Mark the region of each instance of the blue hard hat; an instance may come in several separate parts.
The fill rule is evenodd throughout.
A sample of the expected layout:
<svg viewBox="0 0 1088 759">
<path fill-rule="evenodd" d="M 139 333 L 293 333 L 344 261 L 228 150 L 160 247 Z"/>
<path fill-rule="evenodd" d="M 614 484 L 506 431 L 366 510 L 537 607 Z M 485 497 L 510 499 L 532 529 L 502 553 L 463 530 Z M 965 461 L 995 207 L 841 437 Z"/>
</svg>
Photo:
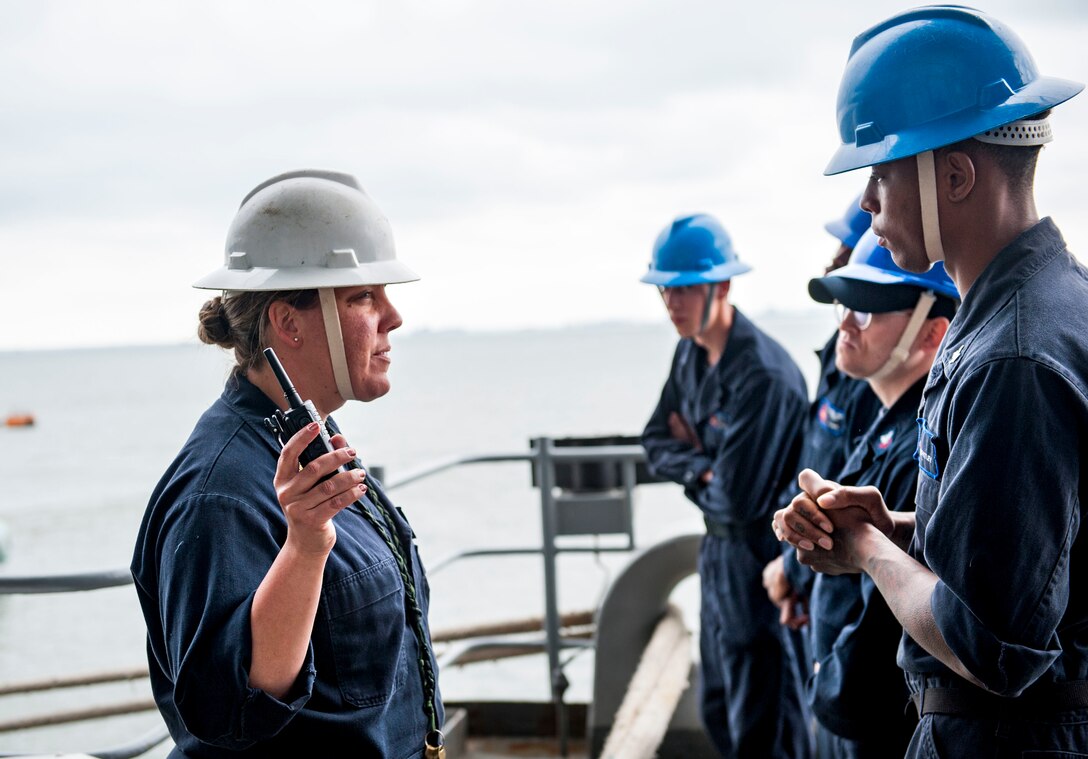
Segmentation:
<svg viewBox="0 0 1088 759">
<path fill-rule="evenodd" d="M 677 218 L 659 234 L 654 244 L 649 269 L 640 281 L 660 286 L 669 287 L 726 281 L 737 275 L 750 271 L 751 267 L 739 260 L 728 234 L 717 219 L 707 214 L 696 214 Z"/>
<path fill-rule="evenodd" d="M 853 249 L 862 235 L 871 225 L 871 215 L 860 207 L 861 194 L 858 194 L 854 200 L 846 209 L 841 218 L 830 221 L 825 224 L 825 230 L 838 239 L 848 248 Z"/>
<path fill-rule="evenodd" d="M 920 291 L 930 291 L 958 302 L 959 296 L 956 286 L 945 270 L 943 262 L 936 263 L 925 273 L 906 272 L 894 263 L 890 251 L 879 245 L 877 235 L 868 229 L 856 245 L 846 265 L 823 277 L 810 280 L 808 287 L 810 295 L 816 302 L 829 303 L 837 301 L 854 310 L 878 313 L 910 308 L 917 302 Z"/>
<path fill-rule="evenodd" d="M 1040 75 L 1031 54 L 1020 38 L 1004 24 L 979 10 L 953 5 L 930 5 L 902 12 L 860 34 L 854 40 L 839 90 L 837 108 L 841 145 L 824 172 L 829 175 L 903 158 L 958 142 L 1017 120 L 1039 114 L 1081 92 L 1084 84 Z"/>
</svg>

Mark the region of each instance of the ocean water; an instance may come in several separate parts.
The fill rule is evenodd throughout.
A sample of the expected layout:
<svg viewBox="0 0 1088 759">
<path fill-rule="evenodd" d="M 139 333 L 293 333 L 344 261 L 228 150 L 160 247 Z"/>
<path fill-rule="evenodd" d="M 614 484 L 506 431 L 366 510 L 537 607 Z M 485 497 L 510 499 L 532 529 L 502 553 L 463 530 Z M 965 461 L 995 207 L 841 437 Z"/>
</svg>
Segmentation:
<svg viewBox="0 0 1088 759">
<path fill-rule="evenodd" d="M 8 556 L 0 575 L 75 573 L 127 567 L 146 499 L 202 411 L 217 397 L 229 368 L 229 356 L 209 346 L 191 345 L 0 353 L 0 413 L 33 412 L 35 427 L 0 429 L 0 522 L 8 533 Z M 371 404 L 350 404 L 334 416 L 367 465 L 385 467 L 387 481 L 435 460 L 467 454 L 525 452 L 532 437 L 637 434 L 655 405 L 676 341 L 666 322 L 648 325 L 617 324 L 534 331 L 482 333 L 434 332 L 393 335 L 392 392 Z M 143 621 L 131 586 L 85 593 L 0 597 L 0 684 L 144 665 Z M 425 564 L 465 549 L 540 545 L 540 502 L 525 462 L 466 466 L 392 491 L 393 499 L 411 518 Z M 432 574 L 432 629 L 544 615 L 543 574 L 539 556 L 468 560 Z M 440 682 L 447 700 L 466 698 L 548 700 L 548 674 L 543 655 L 443 670 Z M 0 751 L 85 751 L 120 744 L 159 724 L 154 712 L 96 722 L 0 733 Z M 700 515 L 671 484 L 640 487 L 635 502 L 635 540 L 640 548 L 676 534 L 701 531 Z M 629 556 L 623 554 L 567 554 L 559 557 L 559 610 L 592 609 Z M 813 388 L 817 370 L 814 354 L 835 328 L 831 316 L 817 313 L 753 315 L 753 320 L 789 349 Z M 0 699 L 0 721 L 66 708 L 147 696 L 145 681 Z M 568 700 L 587 700 L 592 688 L 592 654 L 587 652 L 570 663 Z M 693 579 L 676 590 L 686 609 L 697 591 Z"/>
</svg>

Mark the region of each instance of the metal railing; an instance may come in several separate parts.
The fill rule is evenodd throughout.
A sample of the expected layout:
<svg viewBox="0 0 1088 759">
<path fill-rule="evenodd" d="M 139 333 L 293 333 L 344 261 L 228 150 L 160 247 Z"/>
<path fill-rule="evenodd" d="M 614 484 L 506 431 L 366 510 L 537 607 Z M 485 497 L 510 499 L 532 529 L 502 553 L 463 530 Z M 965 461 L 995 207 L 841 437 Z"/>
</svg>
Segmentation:
<svg viewBox="0 0 1088 759">
<path fill-rule="evenodd" d="M 578 636 L 562 636 L 562 621 L 558 608 L 556 560 L 561 553 L 595 552 L 629 552 L 635 548 L 632 514 L 634 490 L 638 484 L 656 481 L 645 472 L 643 448 L 635 443 L 609 444 L 609 439 L 568 438 L 557 441 L 544 436 L 534 439 L 528 452 L 461 456 L 438 461 L 388 480 L 377 475 L 379 467 L 370 467 L 390 491 L 466 465 L 528 461 L 532 467 L 534 485 L 539 489 L 542 535 L 540 546 L 475 549 L 457 552 L 434 563 L 427 569 L 432 576 L 457 561 L 473 558 L 537 554 L 542 557 L 544 574 L 544 641 L 476 640 L 457 645 L 442 661 L 447 664 L 465 660 L 484 648 L 500 646 L 509 649 L 543 650 L 547 653 L 551 698 L 554 705 L 560 754 L 567 756 L 569 739 L 564 700 L 567 683 L 560 656 L 564 649 L 593 647 L 593 641 Z M 0 595 L 80 592 L 132 584 L 131 572 L 126 568 L 96 572 L 46 576 L 0 576 Z M 101 759 L 133 759 L 154 748 L 169 737 L 165 727 L 126 746 L 90 754 Z M 627 539 L 618 545 L 602 546 L 560 545 L 562 536 L 614 534 Z M 0 754 L 11 758 L 21 754 Z"/>
<path fill-rule="evenodd" d="M 537 651 L 542 645 L 548 659 L 549 685 L 555 716 L 560 756 L 567 756 L 570 736 L 564 698 L 568 683 L 561 660 L 562 650 L 592 648 L 594 641 L 562 635 L 558 599 L 557 560 L 560 553 L 584 553 L 631 552 L 635 547 L 632 516 L 634 490 L 640 482 L 654 481 L 638 467 L 646 460 L 641 445 L 579 445 L 579 439 L 565 439 L 560 446 L 552 438 L 541 437 L 533 440 L 530 451 L 525 453 L 460 457 L 447 460 L 385 482 L 386 488 L 393 489 L 452 468 L 471 464 L 522 461 L 532 463 L 535 485 L 539 488 L 542 535 L 541 545 L 522 548 L 476 549 L 457 552 L 434 563 L 428 571 L 433 575 L 455 562 L 470 558 L 539 554 L 543 560 L 545 617 L 543 642 L 529 641 L 503 643 Z M 563 546 L 557 541 L 561 536 L 619 534 L 627 541 L 617 546 Z M 457 646 L 441 663 L 449 665 L 473 651 L 498 645 L 499 641 L 484 639 Z M 580 467 L 594 467 L 597 476 L 579 478 Z"/>
</svg>

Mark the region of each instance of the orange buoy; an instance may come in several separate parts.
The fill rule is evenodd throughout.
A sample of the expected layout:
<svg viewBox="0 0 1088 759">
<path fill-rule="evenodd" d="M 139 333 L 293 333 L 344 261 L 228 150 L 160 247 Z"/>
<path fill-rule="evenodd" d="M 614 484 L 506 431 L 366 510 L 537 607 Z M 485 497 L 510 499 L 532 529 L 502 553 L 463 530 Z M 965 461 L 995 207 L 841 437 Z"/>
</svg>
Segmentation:
<svg viewBox="0 0 1088 759">
<path fill-rule="evenodd" d="M 26 427 L 33 426 L 35 422 L 34 415 L 27 413 L 23 413 L 21 414 L 12 414 L 7 416 L 5 420 L 5 426 L 10 427 Z"/>
</svg>

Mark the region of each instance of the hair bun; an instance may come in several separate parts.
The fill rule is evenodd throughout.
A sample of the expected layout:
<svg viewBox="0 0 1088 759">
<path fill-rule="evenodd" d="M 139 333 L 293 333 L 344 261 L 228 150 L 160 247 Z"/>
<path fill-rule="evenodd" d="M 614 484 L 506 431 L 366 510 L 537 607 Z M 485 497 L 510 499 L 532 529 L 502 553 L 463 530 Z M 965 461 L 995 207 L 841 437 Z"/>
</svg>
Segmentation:
<svg viewBox="0 0 1088 759">
<path fill-rule="evenodd" d="M 225 348 L 234 348 L 234 339 L 230 323 L 225 312 L 222 296 L 216 296 L 206 302 L 200 309 L 199 316 L 198 337 L 203 343 L 218 345 Z"/>
</svg>

